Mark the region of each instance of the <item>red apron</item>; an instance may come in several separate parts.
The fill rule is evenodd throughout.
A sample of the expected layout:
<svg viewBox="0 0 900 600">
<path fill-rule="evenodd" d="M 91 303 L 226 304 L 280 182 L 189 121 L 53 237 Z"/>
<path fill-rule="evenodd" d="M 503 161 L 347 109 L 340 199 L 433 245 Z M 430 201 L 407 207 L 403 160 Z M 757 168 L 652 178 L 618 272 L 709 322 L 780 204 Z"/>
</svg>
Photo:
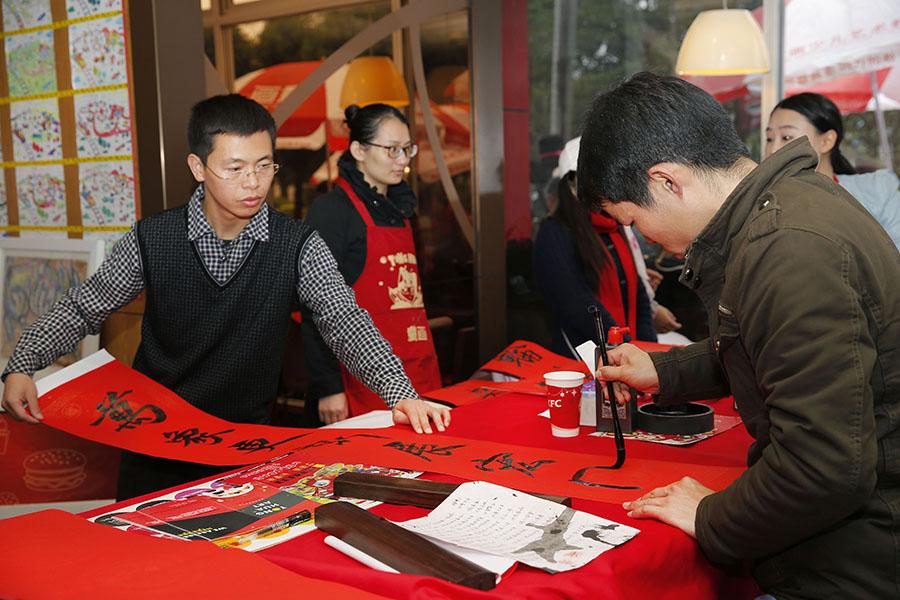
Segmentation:
<svg viewBox="0 0 900 600">
<path fill-rule="evenodd" d="M 337 182 L 350 199 L 366 226 L 367 243 L 366 260 L 362 273 L 352 287 L 358 304 L 369 312 L 375 325 L 390 344 L 402 363 L 416 390 L 421 393 L 442 387 L 436 354 L 424 306 L 411 227 L 407 219 L 402 227 L 380 227 L 375 225 L 368 210 L 347 181 L 340 177 Z M 347 371 L 342 365 L 344 389 L 349 403 L 349 417 L 386 407 L 385 402 Z"/>
</svg>

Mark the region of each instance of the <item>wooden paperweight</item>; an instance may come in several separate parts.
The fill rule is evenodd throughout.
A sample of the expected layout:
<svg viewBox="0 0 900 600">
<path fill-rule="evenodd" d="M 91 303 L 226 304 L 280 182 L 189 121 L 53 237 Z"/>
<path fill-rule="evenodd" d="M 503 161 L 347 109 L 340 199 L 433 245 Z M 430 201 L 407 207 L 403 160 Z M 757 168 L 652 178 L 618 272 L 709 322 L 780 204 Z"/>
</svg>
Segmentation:
<svg viewBox="0 0 900 600">
<path fill-rule="evenodd" d="M 342 497 L 375 500 L 392 504 L 409 505 L 427 508 L 435 508 L 460 485 L 455 483 L 445 483 L 419 479 L 410 479 L 354 472 L 340 474 L 334 481 L 334 495 Z M 571 498 L 538 494 L 531 494 L 538 497 L 571 507 Z"/>
<path fill-rule="evenodd" d="M 317 507 L 315 514 L 315 526 L 402 573 L 435 577 L 460 585 L 480 590 L 490 590 L 496 586 L 496 574 L 438 546 L 421 536 L 347 502 L 337 501 Z"/>
</svg>

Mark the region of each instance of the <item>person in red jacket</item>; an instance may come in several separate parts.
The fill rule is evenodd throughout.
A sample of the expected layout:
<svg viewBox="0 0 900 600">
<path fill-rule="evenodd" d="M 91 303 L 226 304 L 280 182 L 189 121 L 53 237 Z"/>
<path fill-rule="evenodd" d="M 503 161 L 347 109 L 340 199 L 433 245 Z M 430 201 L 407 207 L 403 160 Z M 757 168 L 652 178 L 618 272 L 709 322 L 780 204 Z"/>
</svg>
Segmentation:
<svg viewBox="0 0 900 600">
<path fill-rule="evenodd" d="M 353 104 L 344 111 L 350 134 L 350 148 L 338 161 L 339 175 L 334 190 L 316 199 L 307 216 L 306 223 L 317 231 L 331 250 L 346 281 L 354 290 L 358 303 L 370 313 L 375 323 L 400 359 L 415 388 L 422 393 L 442 386 L 434 346 L 426 316 L 410 220 L 418 201 L 403 177 L 419 147 L 412 142 L 407 119 L 398 109 L 384 104 L 374 104 L 361 108 Z M 328 424 L 373 410 L 387 408 L 384 400 L 365 387 L 341 365 L 315 328 L 303 325 L 303 342 L 310 378 L 307 403 L 307 419 Z"/>
</svg>

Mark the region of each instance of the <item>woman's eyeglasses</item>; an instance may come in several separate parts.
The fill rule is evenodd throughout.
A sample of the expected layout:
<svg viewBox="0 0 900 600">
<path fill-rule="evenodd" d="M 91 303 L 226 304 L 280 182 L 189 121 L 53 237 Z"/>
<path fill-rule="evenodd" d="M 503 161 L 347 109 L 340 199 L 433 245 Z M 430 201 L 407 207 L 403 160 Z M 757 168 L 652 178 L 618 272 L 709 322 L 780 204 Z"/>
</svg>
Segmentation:
<svg viewBox="0 0 900 600">
<path fill-rule="evenodd" d="M 418 149 L 418 144 L 411 144 L 403 146 L 397 145 L 388 146 L 370 142 L 365 142 L 366 145 L 379 147 L 385 149 L 388 155 L 392 159 L 396 159 L 403 155 L 410 159 L 417 155 Z"/>
</svg>

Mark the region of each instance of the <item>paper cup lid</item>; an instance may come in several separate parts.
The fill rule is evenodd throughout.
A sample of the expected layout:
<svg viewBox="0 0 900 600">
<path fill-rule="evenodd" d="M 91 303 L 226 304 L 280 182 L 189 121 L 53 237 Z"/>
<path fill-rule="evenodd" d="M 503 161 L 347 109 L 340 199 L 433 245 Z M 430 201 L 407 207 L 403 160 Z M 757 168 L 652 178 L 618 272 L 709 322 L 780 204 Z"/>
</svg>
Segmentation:
<svg viewBox="0 0 900 600">
<path fill-rule="evenodd" d="M 546 385 L 551 385 L 559 387 L 577 387 L 583 384 L 585 376 L 583 373 L 575 371 L 556 371 L 552 372 L 548 372 L 543 374 L 544 380 Z"/>
</svg>

